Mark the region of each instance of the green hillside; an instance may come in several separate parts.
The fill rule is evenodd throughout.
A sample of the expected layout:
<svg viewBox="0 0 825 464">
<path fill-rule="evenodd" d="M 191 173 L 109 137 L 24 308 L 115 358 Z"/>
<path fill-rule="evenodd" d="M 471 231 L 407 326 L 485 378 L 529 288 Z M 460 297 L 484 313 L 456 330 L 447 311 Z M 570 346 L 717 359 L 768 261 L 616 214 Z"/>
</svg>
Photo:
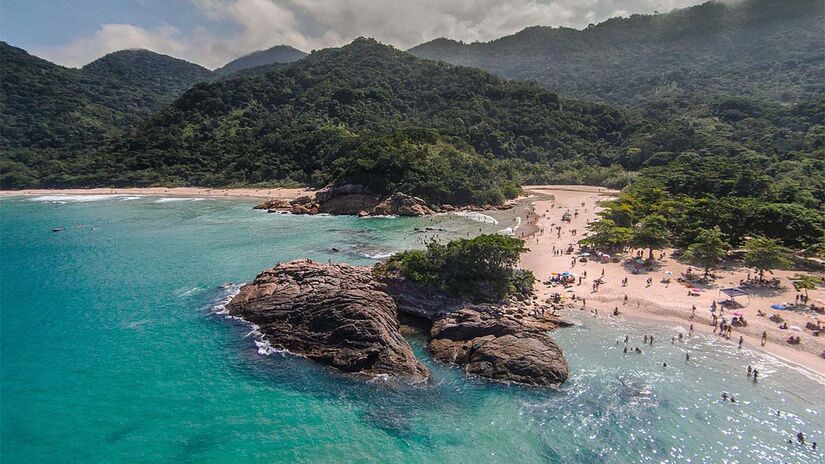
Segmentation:
<svg viewBox="0 0 825 464">
<path fill-rule="evenodd" d="M 547 27 L 531 27 L 511 36 L 484 43 L 463 43 L 439 38 L 409 50 L 417 56 L 488 70 L 509 79 L 534 81 L 555 92 L 571 97 L 639 106 L 663 96 L 688 96 L 705 98 L 727 94 L 780 102 L 798 102 L 825 92 L 825 61 L 823 57 L 823 22 L 825 3 L 818 0 L 745 0 L 738 2 L 711 2 L 665 14 L 631 16 L 627 18 L 613 18 L 583 30 Z"/>
</svg>

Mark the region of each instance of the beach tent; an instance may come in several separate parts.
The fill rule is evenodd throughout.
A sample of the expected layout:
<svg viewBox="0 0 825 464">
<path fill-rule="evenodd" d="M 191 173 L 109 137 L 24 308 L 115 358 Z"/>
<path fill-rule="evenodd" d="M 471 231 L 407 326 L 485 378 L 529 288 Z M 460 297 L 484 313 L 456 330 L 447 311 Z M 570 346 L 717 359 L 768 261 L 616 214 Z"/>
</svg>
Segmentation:
<svg viewBox="0 0 825 464">
<path fill-rule="evenodd" d="M 720 292 L 726 295 L 731 302 L 739 304 L 735 299 L 739 297 L 747 296 L 749 299 L 749 292 L 746 291 L 738 287 L 733 287 L 727 288 L 720 289 Z"/>
</svg>

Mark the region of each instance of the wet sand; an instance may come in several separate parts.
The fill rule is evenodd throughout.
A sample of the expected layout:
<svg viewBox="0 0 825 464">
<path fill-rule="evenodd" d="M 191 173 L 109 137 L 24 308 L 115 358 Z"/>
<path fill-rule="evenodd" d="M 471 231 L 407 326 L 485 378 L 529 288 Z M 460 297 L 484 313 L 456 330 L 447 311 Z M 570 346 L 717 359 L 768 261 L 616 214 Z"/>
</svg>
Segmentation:
<svg viewBox="0 0 825 464">
<path fill-rule="evenodd" d="M 718 289 L 735 286 L 748 275 L 749 270 L 735 267 L 716 271 L 717 279 L 704 287 L 699 296 L 688 296 L 688 287 L 676 281 L 677 277 L 689 267 L 669 257 L 672 250 L 665 250 L 666 256 L 655 271 L 632 274 L 625 266 L 624 262 L 603 264 L 593 261 L 572 264 L 572 254 L 553 255 L 553 248 L 566 248 L 582 239 L 589 222 L 596 220 L 600 202 L 618 193 L 603 188 L 584 186 L 526 186 L 525 191 L 531 194 L 536 218 L 537 232 L 524 239 L 530 251 L 522 257 L 521 266 L 532 270 L 540 281 L 546 281 L 553 272 L 569 271 L 580 275 L 586 270 L 588 275 L 582 282 L 567 289 L 560 286 L 548 287 L 539 283 L 536 288 L 542 301 L 557 292 L 567 296 L 568 303 L 573 294 L 586 300 L 584 308 L 581 299 L 575 302 L 576 311 L 598 311 L 598 317 L 612 317 L 613 309 L 618 307 L 622 318 L 673 322 L 683 325 L 685 335 L 692 322 L 695 332 L 712 333 L 710 306 L 714 302 L 727 298 Z M 748 323 L 746 328 L 734 327 L 730 340 L 717 336 L 719 343 L 738 343 L 740 334 L 744 339 L 744 349 L 762 351 L 825 376 L 825 360 L 818 356 L 825 348 L 825 336 L 814 337 L 810 331 L 804 328 L 806 322 L 825 317 L 814 312 L 778 311 L 770 309 L 770 305 L 793 303 L 796 292 L 788 278 L 797 271 L 775 271 L 772 277 L 780 278 L 782 288 L 775 291 L 754 291 L 750 297 L 739 298 L 745 307 L 740 309 Z M 779 329 L 777 324 L 767 318 L 774 313 L 781 315 L 789 325 L 802 328 L 801 332 Z M 809 291 L 810 301 L 821 305 L 825 298 L 825 289 Z M 592 282 L 601 275 L 604 269 L 604 282 L 596 293 L 592 289 Z M 802 337 L 800 345 L 789 345 L 785 340 L 791 335 Z M 577 214 L 569 224 L 560 220 L 565 211 Z M 766 346 L 760 346 L 762 330 L 767 331 L 768 339 Z M 666 276 L 665 271 L 672 272 L 670 285 L 661 282 Z M 629 279 L 625 288 L 620 283 L 625 276 Z M 757 316 L 757 309 L 766 312 L 766 317 Z M 645 282 L 649 276 L 654 280 L 649 287 Z M 697 309 L 691 320 L 691 309 L 694 304 Z M 729 321 L 733 311 L 725 311 L 725 315 Z M 556 230 L 557 225 L 562 227 L 560 237 Z M 578 231 L 577 235 L 571 235 L 574 228 Z M 624 303 L 625 294 L 629 301 Z"/>
</svg>

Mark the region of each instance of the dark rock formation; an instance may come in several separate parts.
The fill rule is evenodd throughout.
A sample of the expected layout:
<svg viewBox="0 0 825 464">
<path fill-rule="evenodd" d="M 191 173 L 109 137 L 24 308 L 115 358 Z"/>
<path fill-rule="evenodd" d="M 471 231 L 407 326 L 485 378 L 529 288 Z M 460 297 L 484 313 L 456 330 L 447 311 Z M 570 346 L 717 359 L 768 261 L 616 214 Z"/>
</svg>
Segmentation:
<svg viewBox="0 0 825 464">
<path fill-rule="evenodd" d="M 280 199 L 274 198 L 265 201 L 253 207 L 253 209 L 264 209 L 269 211 L 267 212 L 273 212 L 279 210 L 289 209 L 291 205 L 289 201 L 284 199 Z"/>
<path fill-rule="evenodd" d="M 373 194 L 345 194 L 343 195 L 335 196 L 319 203 L 319 212 L 338 215 L 355 215 L 362 211 L 371 211 L 380 201 L 380 196 Z"/>
<path fill-rule="evenodd" d="M 466 372 L 504 382 L 513 382 L 536 386 L 558 386 L 568 378 L 568 367 L 561 350 L 545 332 L 559 325 L 557 321 L 545 321 L 533 320 L 529 322 L 480 310 L 465 308 L 442 317 L 433 324 L 430 335 L 429 349 L 436 360 L 463 365 Z"/>
<path fill-rule="evenodd" d="M 436 213 L 427 204 L 425 201 L 419 198 L 397 192 L 386 198 L 374 207 L 371 214 L 376 215 L 420 216 L 430 215 Z"/>
<path fill-rule="evenodd" d="M 230 313 L 258 325 L 271 344 L 347 372 L 373 377 L 384 375 L 415 381 L 425 380 L 428 376 L 426 368 L 416 360 L 408 344 L 401 334 L 398 319 L 399 313 L 429 322 L 429 349 L 437 361 L 463 365 L 466 372 L 499 381 L 545 387 L 558 385 L 567 379 L 568 369 L 563 354 L 547 332 L 559 326 L 569 325 L 554 316 L 538 317 L 542 312 L 530 302 L 511 301 L 500 305 L 472 305 L 461 299 L 448 296 L 435 289 L 395 277 L 376 278 L 369 268 L 339 264 L 329 265 L 302 260 L 279 265 L 258 275 L 253 282 L 243 287 L 227 306 Z"/>
<path fill-rule="evenodd" d="M 322 265 L 304 260 L 279 265 L 258 275 L 253 282 L 243 287 L 227 306 L 229 313 L 258 325 L 273 347 L 284 349 L 348 373 L 360 374 L 370 377 L 387 376 L 413 381 L 421 381 L 428 378 L 428 371 L 415 357 L 399 330 L 396 305 L 388 295 L 379 289 L 368 268 L 355 267 L 346 265 Z"/>
<path fill-rule="evenodd" d="M 339 186 L 327 187 L 315 192 L 314 198 L 310 196 L 301 196 L 291 201 L 279 199 L 270 199 L 254 207 L 254 209 L 265 209 L 269 212 L 288 211 L 294 214 L 314 214 L 323 213 L 337 215 L 357 215 L 361 217 L 380 215 L 415 216 L 424 216 L 434 214 L 438 212 L 461 211 L 482 211 L 496 209 L 510 209 L 515 203 L 494 206 L 490 205 L 481 206 L 471 205 L 456 207 L 449 205 L 428 205 L 423 199 L 399 192 L 386 197 L 373 193 L 364 185 L 347 184 Z"/>
</svg>

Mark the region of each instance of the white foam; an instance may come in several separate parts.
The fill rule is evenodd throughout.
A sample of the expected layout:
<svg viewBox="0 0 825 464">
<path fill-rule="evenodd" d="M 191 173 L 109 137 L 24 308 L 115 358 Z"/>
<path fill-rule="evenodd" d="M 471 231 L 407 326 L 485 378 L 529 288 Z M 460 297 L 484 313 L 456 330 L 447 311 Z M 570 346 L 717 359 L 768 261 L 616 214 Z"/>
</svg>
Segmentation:
<svg viewBox="0 0 825 464">
<path fill-rule="evenodd" d="M 377 252 L 372 254 L 368 253 L 362 253 L 362 256 L 372 259 L 378 260 L 383 259 L 385 259 L 390 257 L 395 253 L 389 252 Z"/>
<path fill-rule="evenodd" d="M 62 204 L 70 202 L 76 202 L 78 203 L 108 200 L 122 197 L 122 195 L 77 195 L 58 194 L 54 195 L 47 195 L 30 198 L 29 201 L 45 202 L 49 202 Z"/>
<path fill-rule="evenodd" d="M 500 230 L 496 233 L 500 234 L 512 236 L 516 235 L 515 234 L 515 230 L 517 230 L 519 226 L 520 227 L 522 220 L 520 216 L 518 216 L 514 219 L 516 220 L 516 225 L 513 227 L 509 227 Z"/>
<path fill-rule="evenodd" d="M 119 199 L 122 201 L 127 201 L 140 199 L 143 197 L 139 196 L 126 196 Z"/>
<path fill-rule="evenodd" d="M 181 202 L 182 201 L 203 201 L 205 198 L 197 197 L 164 197 L 156 200 L 155 199 L 155 203 Z"/>
<path fill-rule="evenodd" d="M 257 352 L 261 355 L 282 354 L 290 353 L 286 350 L 283 350 L 272 347 L 270 342 L 260 330 L 259 326 L 244 319 L 239 317 L 230 315 L 226 306 L 231 301 L 233 297 L 239 293 L 240 289 L 244 284 L 226 284 L 221 287 L 227 291 L 224 296 L 209 307 L 209 313 L 222 316 L 226 318 L 243 322 L 249 325 L 251 329 L 243 338 L 252 337 L 257 348 Z"/>
<path fill-rule="evenodd" d="M 469 219 L 473 221 L 484 223 L 492 224 L 496 225 L 500 222 L 491 216 L 477 212 L 471 211 L 459 211 L 457 212 L 452 212 L 451 214 Z"/>
<path fill-rule="evenodd" d="M 179 297 L 185 297 L 193 294 L 201 290 L 199 287 L 193 287 L 188 289 L 184 288 L 179 289 L 174 293 Z"/>
<path fill-rule="evenodd" d="M 372 216 L 367 216 L 359 217 L 359 219 L 375 219 L 373 218 L 382 219 L 395 219 L 398 217 L 395 215 L 370 215 Z"/>
</svg>

